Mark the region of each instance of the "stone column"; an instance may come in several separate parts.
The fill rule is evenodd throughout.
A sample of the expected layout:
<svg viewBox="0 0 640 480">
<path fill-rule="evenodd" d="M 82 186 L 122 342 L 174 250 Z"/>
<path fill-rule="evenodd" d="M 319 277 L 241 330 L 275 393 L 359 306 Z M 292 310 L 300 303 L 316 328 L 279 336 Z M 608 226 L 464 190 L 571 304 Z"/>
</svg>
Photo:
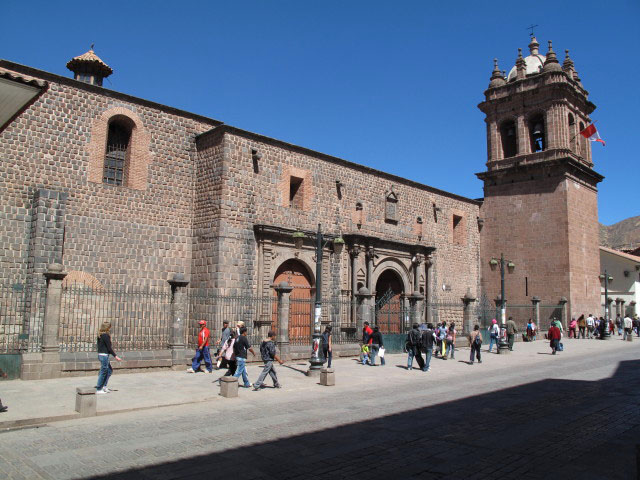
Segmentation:
<svg viewBox="0 0 640 480">
<path fill-rule="evenodd" d="M 463 307 L 463 333 L 470 333 L 473 329 L 473 321 L 472 310 L 471 305 L 477 300 L 472 294 L 469 287 L 464 297 L 462 297 Z"/>
<path fill-rule="evenodd" d="M 370 325 L 374 323 L 374 320 L 372 312 L 371 300 L 373 296 L 370 292 L 366 287 L 362 287 L 357 294 L 357 308 L 358 312 L 357 317 L 357 335 L 361 332 L 363 328 L 364 322 L 369 322 Z"/>
<path fill-rule="evenodd" d="M 632 317 L 636 315 L 637 312 L 636 307 L 636 301 L 632 301 L 631 300 L 630 305 L 632 308 L 631 315 Z"/>
<path fill-rule="evenodd" d="M 374 288 L 372 283 L 373 281 L 374 259 L 375 253 L 373 247 L 368 247 L 366 254 L 367 265 L 366 272 L 366 280 L 367 284 L 366 287 L 369 292 L 373 292 Z"/>
<path fill-rule="evenodd" d="M 170 284 L 172 293 L 171 300 L 171 309 L 172 327 L 169 345 L 172 356 L 172 367 L 177 369 L 185 365 L 186 351 L 185 333 L 186 311 L 186 303 L 187 297 L 186 292 L 186 288 L 189 283 L 181 273 L 175 273 L 168 282 Z"/>
<path fill-rule="evenodd" d="M 559 305 L 561 305 L 561 323 L 563 327 L 563 328 L 566 332 L 568 328 L 567 315 L 568 317 L 567 310 L 567 302 L 568 302 L 566 297 L 562 297 L 559 301 Z"/>
<path fill-rule="evenodd" d="M 411 295 L 408 296 L 409 303 L 410 321 L 411 325 L 416 323 L 420 324 L 421 322 L 420 315 L 420 311 L 419 307 L 420 301 L 424 299 L 424 296 L 419 293 L 418 291 L 414 291 Z"/>
<path fill-rule="evenodd" d="M 624 303 L 623 299 L 618 297 L 618 298 L 615 299 L 616 307 L 615 316 L 611 315 L 610 318 L 613 317 L 620 315 L 618 316 L 623 316 L 622 309 L 622 304 Z"/>
<path fill-rule="evenodd" d="M 531 302 L 532 300 L 533 310 L 533 319 L 536 326 L 539 331 L 540 329 L 540 303 L 541 301 L 539 297 L 535 296 L 533 296 Z"/>
<path fill-rule="evenodd" d="M 357 317 L 357 303 L 356 299 L 357 291 L 357 261 L 360 251 L 360 247 L 355 246 L 350 249 L 351 275 L 351 304 L 350 324 L 355 325 Z"/>
<path fill-rule="evenodd" d="M 432 317 L 431 298 L 431 288 L 430 273 L 432 264 L 433 264 L 431 256 L 429 256 L 424 260 L 425 278 L 425 313 L 427 323 L 433 323 Z"/>
<path fill-rule="evenodd" d="M 613 303 L 614 299 L 610 297 L 606 298 L 605 314 L 606 317 L 607 313 L 610 319 L 612 315 L 612 308 L 611 304 Z"/>
<path fill-rule="evenodd" d="M 273 286 L 277 294 L 277 309 L 278 321 L 277 344 L 280 354 L 281 359 L 284 361 L 291 359 L 289 334 L 289 322 L 290 300 L 290 295 L 293 289 L 294 288 L 284 281 L 279 284 Z"/>
</svg>

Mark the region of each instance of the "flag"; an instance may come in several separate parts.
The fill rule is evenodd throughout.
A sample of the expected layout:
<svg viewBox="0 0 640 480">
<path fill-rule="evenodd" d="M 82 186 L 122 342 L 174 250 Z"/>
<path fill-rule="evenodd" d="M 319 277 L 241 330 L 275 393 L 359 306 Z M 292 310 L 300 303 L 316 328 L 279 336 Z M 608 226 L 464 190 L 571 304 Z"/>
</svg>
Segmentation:
<svg viewBox="0 0 640 480">
<path fill-rule="evenodd" d="M 606 145 L 604 141 L 600 138 L 599 134 L 594 124 L 591 124 L 588 126 L 582 131 L 580 133 L 582 136 L 590 140 L 590 141 L 599 142 L 604 146 Z"/>
</svg>

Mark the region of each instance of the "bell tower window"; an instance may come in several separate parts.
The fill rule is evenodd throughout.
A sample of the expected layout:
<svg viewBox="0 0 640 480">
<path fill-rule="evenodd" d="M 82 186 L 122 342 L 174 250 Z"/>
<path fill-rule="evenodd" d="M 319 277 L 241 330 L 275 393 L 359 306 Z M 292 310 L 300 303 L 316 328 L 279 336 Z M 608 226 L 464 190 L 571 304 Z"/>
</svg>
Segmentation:
<svg viewBox="0 0 640 480">
<path fill-rule="evenodd" d="M 510 120 L 502 123 L 500 130 L 501 141 L 503 153 L 503 158 L 507 158 L 515 156 L 518 154 L 517 147 L 516 127 L 514 121 Z"/>
<path fill-rule="evenodd" d="M 107 140 L 103 172 L 103 183 L 119 186 L 125 185 L 127 172 L 132 126 L 123 120 L 117 119 L 109 123 Z"/>
<path fill-rule="evenodd" d="M 544 118 L 540 113 L 531 118 L 529 122 L 529 127 L 531 147 L 531 151 L 535 153 L 535 152 L 544 151 L 546 148 L 546 139 L 544 123 Z"/>
</svg>

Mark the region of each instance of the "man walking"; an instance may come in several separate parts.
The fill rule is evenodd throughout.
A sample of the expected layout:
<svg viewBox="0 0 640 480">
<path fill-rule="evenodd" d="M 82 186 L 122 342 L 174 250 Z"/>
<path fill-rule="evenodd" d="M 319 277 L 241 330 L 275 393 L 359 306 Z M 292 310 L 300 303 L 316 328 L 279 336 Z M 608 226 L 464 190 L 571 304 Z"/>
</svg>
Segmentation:
<svg viewBox="0 0 640 480">
<path fill-rule="evenodd" d="M 550 346 L 552 350 L 552 354 L 555 355 L 560 343 L 561 335 L 560 329 L 556 326 L 555 322 L 552 322 L 548 333 L 548 337 L 550 340 Z"/>
<path fill-rule="evenodd" d="M 420 351 L 421 335 L 419 330 L 419 326 L 416 322 L 407 336 L 407 350 L 408 354 L 407 367 L 408 370 L 412 370 L 412 366 L 414 357 L 415 357 L 417 362 L 420 369 L 424 369 L 424 362 Z"/>
<path fill-rule="evenodd" d="M 513 347 L 515 339 L 515 336 L 517 332 L 517 328 L 515 323 L 512 318 L 511 315 L 506 323 L 509 350 L 513 352 Z"/>
<path fill-rule="evenodd" d="M 200 329 L 198 336 L 198 347 L 192 362 L 192 367 L 186 370 L 189 373 L 195 373 L 200 370 L 201 361 L 204 360 L 207 373 L 212 373 L 213 369 L 209 348 L 210 332 L 208 328 L 206 328 L 206 320 L 199 320 Z"/>
<path fill-rule="evenodd" d="M 425 372 L 430 371 L 430 363 L 432 356 L 433 352 L 434 344 L 436 340 L 436 335 L 433 329 L 433 326 L 430 322 L 427 326 L 427 329 L 422 332 L 421 340 L 422 350 L 424 351 L 425 355 L 424 365 L 422 369 Z"/>
<path fill-rule="evenodd" d="M 595 326 L 595 320 L 591 313 L 589 315 L 586 320 L 587 328 L 587 338 L 592 338 L 594 334 Z"/>
<path fill-rule="evenodd" d="M 234 352 L 236 356 L 237 365 L 234 377 L 238 378 L 242 375 L 243 383 L 245 388 L 250 388 L 251 384 L 249 381 L 246 368 L 247 352 L 250 351 L 255 357 L 255 353 L 250 344 L 247 337 L 247 328 L 243 326 L 240 329 L 240 335 L 234 344 Z"/>
<path fill-rule="evenodd" d="M 275 336 L 275 332 L 271 330 L 268 333 L 268 338 L 261 343 L 260 350 L 261 356 L 264 363 L 264 367 L 258 379 L 253 386 L 253 390 L 257 391 L 264 386 L 264 381 L 267 375 L 270 375 L 271 379 L 273 380 L 274 388 L 281 388 L 281 385 L 278 380 L 274 365 L 273 364 L 275 360 L 282 366 L 283 362 L 276 353 Z"/>
<path fill-rule="evenodd" d="M 627 315 L 626 314 L 623 323 L 624 327 L 623 340 L 627 340 L 627 336 L 631 336 L 632 334 L 632 322 L 631 318 Z"/>
</svg>

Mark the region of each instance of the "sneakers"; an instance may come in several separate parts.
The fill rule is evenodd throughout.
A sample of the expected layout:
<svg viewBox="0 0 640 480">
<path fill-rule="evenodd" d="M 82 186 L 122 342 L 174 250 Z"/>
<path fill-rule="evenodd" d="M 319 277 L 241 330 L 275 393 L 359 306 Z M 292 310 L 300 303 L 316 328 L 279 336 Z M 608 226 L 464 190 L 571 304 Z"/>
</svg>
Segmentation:
<svg viewBox="0 0 640 480">
<path fill-rule="evenodd" d="M 1 406 L 0 409 L 0 413 L 3 413 L 7 411 L 8 409 L 8 407 L 6 406 Z"/>
<path fill-rule="evenodd" d="M 106 394 L 109 392 L 107 392 L 103 389 L 101 389 L 96 391 L 96 395 Z"/>
<path fill-rule="evenodd" d="M 282 388 L 282 384 L 276 384 L 278 385 L 274 385 L 274 388 L 278 389 Z"/>
<path fill-rule="evenodd" d="M 104 393 L 111 393 L 112 391 L 112 390 L 106 387 L 103 388 Z"/>
<path fill-rule="evenodd" d="M 197 373 L 192 369 L 194 368 L 189 367 L 186 371 L 188 373 Z"/>
<path fill-rule="evenodd" d="M 213 374 L 213 370 L 209 371 L 206 371 L 206 373 L 211 374 Z"/>
<path fill-rule="evenodd" d="M 252 391 L 259 391 L 260 389 L 260 387 L 255 387 L 255 385 L 252 389 Z"/>
</svg>

